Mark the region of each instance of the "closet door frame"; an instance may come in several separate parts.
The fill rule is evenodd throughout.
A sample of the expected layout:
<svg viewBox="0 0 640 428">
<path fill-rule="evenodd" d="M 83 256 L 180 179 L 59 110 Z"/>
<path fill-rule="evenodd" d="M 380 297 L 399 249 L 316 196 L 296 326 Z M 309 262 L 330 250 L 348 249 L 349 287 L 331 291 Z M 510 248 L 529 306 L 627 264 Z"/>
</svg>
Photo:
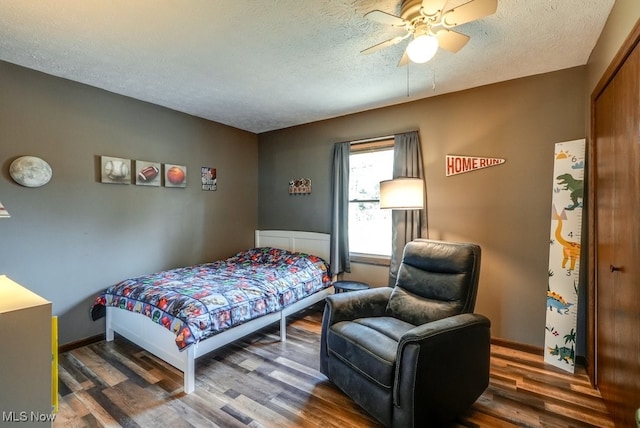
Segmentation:
<svg viewBox="0 0 640 428">
<path fill-rule="evenodd" d="M 588 163 L 587 167 L 588 183 L 588 203 L 587 207 L 588 219 L 588 306 L 586 357 L 587 361 L 586 369 L 592 385 L 596 385 L 597 377 L 596 344 L 597 320 L 596 290 L 597 274 L 596 270 L 597 262 L 597 210 L 596 201 L 597 155 L 598 151 L 596 135 L 596 116 L 595 105 L 598 98 L 607 88 L 636 46 L 640 44 L 640 21 L 638 21 L 613 59 L 600 80 L 591 94 L 590 110 L 590 128 L 591 142 L 588 146 Z"/>
</svg>

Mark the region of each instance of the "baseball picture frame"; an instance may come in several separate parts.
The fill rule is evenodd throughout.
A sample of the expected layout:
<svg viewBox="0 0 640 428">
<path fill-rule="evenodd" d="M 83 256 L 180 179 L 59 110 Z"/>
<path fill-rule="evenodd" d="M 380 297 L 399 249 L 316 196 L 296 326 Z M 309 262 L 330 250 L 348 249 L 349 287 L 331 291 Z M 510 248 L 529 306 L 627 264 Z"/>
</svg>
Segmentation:
<svg viewBox="0 0 640 428">
<path fill-rule="evenodd" d="M 101 174 L 101 183 L 118 184 L 130 184 L 131 180 L 131 160 L 123 158 L 106 156 L 100 156 Z"/>
</svg>

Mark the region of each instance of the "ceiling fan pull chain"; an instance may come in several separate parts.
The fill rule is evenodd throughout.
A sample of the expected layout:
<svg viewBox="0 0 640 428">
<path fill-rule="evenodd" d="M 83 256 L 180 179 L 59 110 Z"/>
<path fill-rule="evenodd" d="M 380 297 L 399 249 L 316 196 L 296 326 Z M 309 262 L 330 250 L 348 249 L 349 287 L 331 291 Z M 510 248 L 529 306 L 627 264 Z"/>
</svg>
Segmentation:
<svg viewBox="0 0 640 428">
<path fill-rule="evenodd" d="M 433 70 L 432 87 L 432 89 L 435 93 L 436 87 L 436 72 L 434 67 Z"/>
</svg>

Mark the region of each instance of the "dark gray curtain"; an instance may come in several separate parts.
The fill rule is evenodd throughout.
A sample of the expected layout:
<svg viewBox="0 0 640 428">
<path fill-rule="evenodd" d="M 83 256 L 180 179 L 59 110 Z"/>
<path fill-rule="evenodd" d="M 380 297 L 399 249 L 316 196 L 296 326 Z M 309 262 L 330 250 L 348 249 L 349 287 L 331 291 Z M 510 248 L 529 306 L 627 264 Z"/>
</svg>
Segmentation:
<svg viewBox="0 0 640 428">
<path fill-rule="evenodd" d="M 425 208 L 421 210 L 392 210 L 392 250 L 389 273 L 389 286 L 395 285 L 398 269 L 402 259 L 402 254 L 405 244 L 416 238 L 428 237 L 428 233 L 426 213 L 426 184 L 423 189 L 424 193 Z M 394 155 L 393 178 L 404 177 L 416 177 L 424 179 L 423 166 L 419 136 L 417 131 L 394 135 Z"/>
<path fill-rule="evenodd" d="M 348 239 L 349 170 L 350 142 L 336 143 L 334 146 L 332 170 L 331 236 L 330 247 L 330 268 L 332 276 L 344 272 L 350 272 L 349 244 Z"/>
</svg>

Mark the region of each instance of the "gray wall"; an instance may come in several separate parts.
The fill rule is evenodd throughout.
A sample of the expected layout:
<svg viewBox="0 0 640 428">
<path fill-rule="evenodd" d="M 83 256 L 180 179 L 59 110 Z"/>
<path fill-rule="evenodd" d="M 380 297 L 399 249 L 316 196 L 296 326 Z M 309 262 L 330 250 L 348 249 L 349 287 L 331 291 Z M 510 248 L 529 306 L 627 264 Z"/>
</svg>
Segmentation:
<svg viewBox="0 0 640 428">
<path fill-rule="evenodd" d="M 54 314 L 59 315 L 61 345 L 103 332 L 103 324 L 88 320 L 89 305 L 99 290 L 128 276 L 223 257 L 252 244 L 254 228 L 288 228 L 329 232 L 329 159 L 333 143 L 418 129 L 423 140 L 429 197 L 428 208 L 431 237 L 481 242 L 485 250 L 478 309 L 493 318 L 493 335 L 539 346 L 543 342 L 545 292 L 553 143 L 587 135 L 589 94 L 640 15 L 640 1 L 617 0 L 587 67 L 533 77 L 269 133 L 259 136 L 2 62 L 0 68 L 0 198 L 13 217 L 0 220 L 0 274 L 5 274 L 53 302 Z M 101 154 L 188 165 L 189 185 L 185 190 L 100 184 L 96 161 Z M 40 189 L 26 189 L 14 183 L 7 173 L 10 162 L 21 155 L 36 155 L 48 161 L 54 169 L 54 180 Z M 505 157 L 506 165 L 445 179 L 443 171 L 445 153 Z M 218 192 L 201 192 L 197 184 L 199 166 L 218 168 Z M 313 195 L 290 197 L 287 193 L 288 179 L 310 176 L 313 180 Z M 355 265 L 354 274 L 377 284 L 386 283 L 386 269 Z"/>
<path fill-rule="evenodd" d="M 253 244 L 253 232 L 257 225 L 257 186 L 258 152 L 256 135 L 104 91 L 9 64 L 0 61 L 0 198 L 11 215 L 11 219 L 0 219 L 0 272 L 52 302 L 54 315 L 59 315 L 59 343 L 64 344 L 104 332 L 104 323 L 89 320 L 90 304 L 97 293 L 113 283 L 131 276 L 224 257 Z M 187 165 L 189 185 L 184 189 L 99 183 L 98 160 L 100 155 Z M 42 188 L 24 188 L 12 181 L 8 173 L 10 163 L 22 154 L 44 158 L 53 168 L 53 180 Z M 217 167 L 218 191 L 209 192 L 200 191 L 200 166 Z"/>
<path fill-rule="evenodd" d="M 553 185 L 553 152 L 555 143 L 585 137 L 584 113 L 586 70 L 581 67 L 487 86 L 259 135 L 259 228 L 289 227 L 329 232 L 330 219 L 329 178 L 333 143 L 386 135 L 416 129 L 420 131 L 426 175 L 427 195 L 427 211 L 430 238 L 479 243 L 484 251 L 476 310 L 489 316 L 493 323 L 492 334 L 496 337 L 537 346 L 544 344 L 549 237 L 551 220 L 551 192 Z M 447 154 L 467 155 L 506 158 L 504 165 L 445 178 L 445 158 Z M 312 178 L 313 192 L 311 196 L 287 196 L 286 185 L 290 178 L 307 177 Z M 374 285 L 386 284 L 387 270 L 378 268 Z M 361 273 L 372 269 L 357 266 Z"/>
<path fill-rule="evenodd" d="M 329 165 L 333 143 L 396 133 L 418 128 L 420 132 L 424 151 L 428 193 L 427 205 L 431 238 L 471 240 L 481 243 L 484 251 L 480 290 L 476 310 L 488 314 L 493 321 L 493 336 L 536 346 L 543 346 L 546 309 L 544 303 L 547 281 L 549 217 L 553 143 L 589 136 L 591 93 L 629 33 L 640 18 L 640 3 L 636 0 L 616 0 L 602 33 L 585 67 L 493 85 L 453 94 L 260 135 L 260 179 L 259 224 L 261 228 L 277 228 L 286 223 L 303 230 L 308 223 L 317 231 L 329 232 Z M 445 179 L 443 163 L 445 154 L 469 154 L 507 158 L 505 165 Z M 379 285 L 386 284 L 387 269 L 354 263 L 350 277 Z M 291 198 L 281 189 L 289 179 L 301 176 L 313 178 L 313 195 Z M 579 348 L 584 350 L 585 296 L 581 293 L 578 339 Z"/>
</svg>

